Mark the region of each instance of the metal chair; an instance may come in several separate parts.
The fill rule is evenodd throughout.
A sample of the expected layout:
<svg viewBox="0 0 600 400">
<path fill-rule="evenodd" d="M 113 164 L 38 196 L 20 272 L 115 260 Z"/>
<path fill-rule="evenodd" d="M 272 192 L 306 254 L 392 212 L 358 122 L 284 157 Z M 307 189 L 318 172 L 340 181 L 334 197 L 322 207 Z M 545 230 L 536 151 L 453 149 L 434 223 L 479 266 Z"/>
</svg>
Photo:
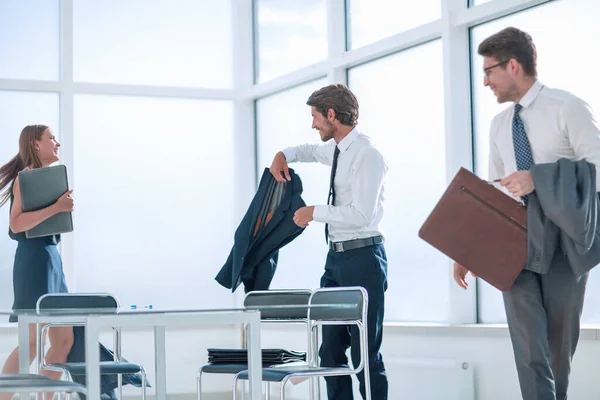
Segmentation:
<svg viewBox="0 0 600 400">
<path fill-rule="evenodd" d="M 67 312 L 74 313 L 79 312 L 86 313 L 93 309 L 95 313 L 105 313 L 112 314 L 117 313 L 120 307 L 118 300 L 115 296 L 107 293 L 52 293 L 41 296 L 38 300 L 36 307 L 37 312 Z M 100 361 L 100 375 L 117 375 L 119 395 L 119 399 L 122 399 L 122 375 L 140 373 L 142 380 L 142 400 L 146 399 L 146 371 L 141 365 L 128 362 L 123 360 L 121 354 L 121 328 L 113 328 L 114 361 Z M 85 324 L 61 323 L 48 323 L 39 332 L 38 343 L 40 344 L 37 356 L 38 373 L 41 368 L 64 372 L 72 379 L 73 375 L 85 375 L 86 369 L 86 362 L 79 362 L 46 364 L 44 358 L 44 343 L 43 339 L 46 329 L 53 326 L 81 326 Z"/>
<path fill-rule="evenodd" d="M 365 289 L 361 287 L 340 287 L 338 288 L 324 288 L 315 290 L 310 299 L 308 313 L 311 344 L 309 351 L 309 365 L 294 367 L 262 368 L 263 381 L 280 383 L 280 399 L 285 400 L 285 385 L 289 379 L 297 377 L 306 377 L 310 378 L 332 376 L 355 375 L 362 371 L 364 372 L 366 400 L 371 400 L 370 380 L 368 362 L 369 358 L 368 353 L 367 319 L 368 295 Z M 351 367 L 318 367 L 318 328 L 324 325 L 357 325 L 360 337 L 360 361 L 358 366 Z M 237 380 L 248 380 L 248 370 L 243 370 L 234 377 L 233 390 L 233 400 L 237 400 Z"/>
<path fill-rule="evenodd" d="M 307 307 L 312 291 L 310 290 L 266 290 L 248 292 L 244 298 L 244 308 L 261 309 L 261 321 L 264 323 L 299 323 L 308 324 L 307 311 Z M 198 370 L 197 379 L 197 384 L 198 400 L 202 400 L 201 379 L 203 374 L 207 373 L 218 374 L 228 374 L 235 375 L 240 372 L 248 369 L 248 364 L 208 364 L 203 366 Z M 268 399 L 269 387 L 267 381 L 267 397 Z M 278 309 L 277 306 L 285 306 Z"/>
<path fill-rule="evenodd" d="M 54 380 L 42 375 L 25 373 L 23 374 L 8 374 L 0 375 L 0 392 L 5 393 L 22 392 L 35 393 L 56 392 L 61 400 L 63 394 L 78 393 L 85 395 L 87 394 L 85 386 L 77 383 L 58 380 Z"/>
</svg>

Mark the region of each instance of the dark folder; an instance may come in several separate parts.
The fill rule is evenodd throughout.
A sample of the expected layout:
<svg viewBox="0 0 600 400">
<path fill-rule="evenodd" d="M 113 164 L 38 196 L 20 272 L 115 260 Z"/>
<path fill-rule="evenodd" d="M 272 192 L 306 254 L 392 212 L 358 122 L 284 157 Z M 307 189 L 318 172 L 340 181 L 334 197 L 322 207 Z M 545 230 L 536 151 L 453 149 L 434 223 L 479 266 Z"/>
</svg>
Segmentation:
<svg viewBox="0 0 600 400">
<path fill-rule="evenodd" d="M 68 191 L 67 173 L 65 165 L 59 165 L 51 167 L 30 169 L 18 172 L 23 212 L 36 211 L 54 204 L 64 193 Z M 70 212 L 61 212 L 47 219 L 33 228 L 25 232 L 27 238 L 33 238 L 47 236 L 69 232 L 73 230 L 72 216 Z"/>
<path fill-rule="evenodd" d="M 522 204 L 476 176 L 468 170 L 461 168 L 419 231 L 419 237 L 493 286 L 502 291 L 508 290 L 527 263 L 527 220 L 526 209 Z"/>
<path fill-rule="evenodd" d="M 245 349 L 208 348 L 208 361 L 212 364 L 248 364 L 248 351 Z M 306 353 L 282 349 L 262 349 L 262 360 L 263 366 L 268 365 L 273 365 L 291 363 L 295 362 L 306 361 Z"/>
</svg>

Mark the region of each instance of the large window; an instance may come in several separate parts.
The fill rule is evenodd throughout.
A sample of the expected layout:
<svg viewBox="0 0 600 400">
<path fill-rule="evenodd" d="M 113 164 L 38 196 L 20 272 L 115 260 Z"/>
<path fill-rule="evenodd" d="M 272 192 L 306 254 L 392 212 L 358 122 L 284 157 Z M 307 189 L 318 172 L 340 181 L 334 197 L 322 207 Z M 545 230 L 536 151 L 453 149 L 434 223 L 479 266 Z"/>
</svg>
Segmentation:
<svg viewBox="0 0 600 400">
<path fill-rule="evenodd" d="M 236 300 L 213 279 L 226 260 L 233 242 L 236 198 L 240 195 L 234 172 L 236 146 L 234 138 L 233 65 L 234 8 L 239 5 L 230 1 L 180 0 L 176 7 L 164 0 L 139 0 L 94 2 L 45 0 L 41 2 L 0 0 L 0 52 L 3 56 L 0 68 L 0 154 L 3 164 L 17 153 L 18 135 L 24 125 L 39 123 L 52 125 L 63 144 L 62 160 L 69 170 L 76 203 L 73 232 L 63 236 L 61 251 L 71 291 L 113 292 L 125 305 L 142 303 L 165 307 L 208 307 L 233 306 Z M 0 236 L 0 309 L 10 308 L 13 299 L 12 271 L 15 243 L 8 238 L 8 206 L 0 214 L 0 228 L 6 233 Z M 82 81 L 96 85 L 79 85 Z"/>
<path fill-rule="evenodd" d="M 73 6 L 73 18 L 74 80 L 79 81 L 126 84 L 226 88 L 232 86 L 232 21 L 231 0 L 177 0 L 176 4 L 166 0 L 115 0 L 96 2 L 84 0 L 75 0 Z"/>
<path fill-rule="evenodd" d="M 348 48 L 358 48 L 373 42 L 438 19 L 441 17 L 441 0 L 421 0 L 412 2 L 393 0 L 347 0 Z"/>
<path fill-rule="evenodd" d="M 446 187 L 446 172 L 442 56 L 441 41 L 434 41 L 349 70 L 348 75 L 349 86 L 357 96 L 360 106 L 359 129 L 373 139 L 389 164 L 389 171 L 385 187 L 385 212 L 382 225 L 386 239 L 386 250 L 388 258 L 389 289 L 387 293 L 386 319 L 394 321 L 432 321 L 439 322 L 448 320 L 448 262 L 445 256 L 417 237 L 417 233 Z"/>
<path fill-rule="evenodd" d="M 59 108 L 59 96 L 55 93 L 21 92 L 14 91 L 0 91 L 0 110 L 13 110 L 9 112 L 2 112 L 0 120 L 0 165 L 3 165 L 15 156 L 19 150 L 19 135 L 24 126 L 34 124 L 43 124 L 52 127 L 60 141 Z M 4 207 L 0 208 L 0 309 L 11 309 L 13 300 L 12 272 L 16 243 L 8 237 L 9 215 L 9 202 Z"/>
<path fill-rule="evenodd" d="M 34 0 L 21 0 L 17 1 L 4 0 L 0 2 L 0 79 L 57 80 L 59 73 L 59 0 L 38 1 Z"/>
<path fill-rule="evenodd" d="M 256 15 L 255 28 L 255 33 L 257 64 L 257 82 L 264 82 L 281 75 L 323 60 L 327 57 L 327 28 L 325 0 L 284 1 L 276 0 L 255 0 L 255 11 Z"/>
<path fill-rule="evenodd" d="M 480 42 L 490 35 L 508 26 L 514 26 L 527 32 L 531 35 L 536 46 L 538 55 L 538 77 L 541 82 L 550 87 L 566 90 L 581 98 L 589 104 L 595 112 L 596 116 L 600 114 L 600 94 L 590 78 L 597 75 L 597 66 L 600 59 L 592 49 L 597 48 L 596 38 L 600 36 L 600 28 L 596 22 L 596 17 L 600 12 L 600 3 L 582 0 L 552 2 L 473 28 L 471 32 L 473 61 L 473 81 L 476 172 L 482 177 L 487 177 L 488 167 L 489 126 L 493 116 L 510 105 L 507 104 L 498 105 L 491 91 L 483 86 L 482 59 L 477 54 L 477 48 Z M 479 317 L 482 322 L 500 322 L 506 320 L 500 292 L 480 281 L 479 300 Z M 592 270 L 588 283 L 583 318 L 583 322 L 600 322 L 600 309 L 595 305 L 600 304 L 600 277 Z M 561 21 L 561 30 L 556 29 L 555 21 Z"/>
<path fill-rule="evenodd" d="M 312 120 L 310 108 L 305 103 L 312 92 L 327 84 L 326 79 L 320 79 L 256 101 L 257 126 L 258 172 L 259 180 L 265 168 L 270 166 L 275 154 L 287 147 L 308 143 L 321 143 L 318 132 L 311 129 Z M 313 221 L 302 234 L 280 251 L 278 268 L 270 288 L 318 288 L 324 268 L 326 255 L 328 250 L 325 240 L 324 225 Z M 319 164 L 295 163 L 290 165 L 302 180 L 303 189 L 302 197 L 307 205 L 326 204 L 329 184 L 329 167 Z"/>
<path fill-rule="evenodd" d="M 360 103 L 359 129 L 372 137 L 390 164 L 383 225 L 389 261 L 388 321 L 474 322 L 470 313 L 449 313 L 450 307 L 474 308 L 474 300 L 454 294 L 449 259 L 418 238 L 418 230 L 448 184 L 449 168 L 470 167 L 469 116 L 472 110 L 475 173 L 486 178 L 490 121 L 503 107 L 482 84 L 481 59 L 475 51 L 485 37 L 511 24 L 530 32 L 538 48 L 540 80 L 546 85 L 571 91 L 600 113 L 600 95 L 588 77 L 595 77 L 599 57 L 593 52 L 600 30 L 595 21 L 600 5 L 588 0 L 553 1 L 514 13 L 540 1 L 494 2 L 469 10 L 492 0 L 417 1 L 369 0 L 240 1 L 180 0 L 175 8 L 168 0 L 57 1 L 0 0 L 0 149 L 3 162 L 15 154 L 18 134 L 25 124 L 46 123 L 56 128 L 65 146 L 62 160 L 70 170 L 76 199 L 75 232 L 65 236 L 61 248 L 70 285 L 77 290 L 105 290 L 117 293 L 124 303 L 147 303 L 175 307 L 187 302 L 220 306 L 226 292 L 213 279 L 227 257 L 246 197 L 251 198 L 247 172 L 256 150 L 258 176 L 269 165 L 275 152 L 287 146 L 320 140 L 310 125 L 310 113 L 305 101 L 312 91 L 330 83 L 346 83 L 356 93 Z M 322 224 L 314 224 L 283 249 L 273 287 L 318 287 L 327 251 Z M 294 164 L 304 183 L 303 197 L 308 204 L 326 203 L 329 168 L 319 165 Z M 477 299 L 480 322 L 503 322 L 505 314 L 499 292 L 480 281 Z M 0 235 L 0 309 L 12 303 L 11 270 L 15 243 Z M 600 280 L 593 271 L 588 286 L 584 322 L 599 322 Z M 471 58 L 461 57 L 463 27 L 491 20 L 484 10 L 506 17 L 471 28 Z M 457 93 L 471 89 L 459 75 L 472 68 L 473 111 Z M 165 286 L 167 275 L 183 285 L 181 290 Z M 0 215 L 0 230 L 8 225 L 8 207 Z M 444 82 L 444 67 L 458 75 Z M 564 73 L 567 63 L 576 72 Z M 559 31 L 553 21 L 562 21 Z"/>
<path fill-rule="evenodd" d="M 223 305 L 224 290 L 213 279 L 229 253 L 234 227 L 232 210 L 234 202 L 232 102 L 112 96 L 77 95 L 75 99 L 74 196 L 77 202 L 74 239 L 77 290 L 82 291 L 107 291 L 118 295 L 124 305 L 144 303 L 162 307 L 218 307 Z"/>
</svg>

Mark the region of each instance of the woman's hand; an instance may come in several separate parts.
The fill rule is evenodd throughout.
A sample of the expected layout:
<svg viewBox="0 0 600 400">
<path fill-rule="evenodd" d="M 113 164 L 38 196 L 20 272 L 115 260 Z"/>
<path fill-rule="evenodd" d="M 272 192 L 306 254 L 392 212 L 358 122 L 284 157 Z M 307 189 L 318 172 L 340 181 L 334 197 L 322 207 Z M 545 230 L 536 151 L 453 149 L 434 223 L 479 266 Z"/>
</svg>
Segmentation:
<svg viewBox="0 0 600 400">
<path fill-rule="evenodd" d="M 70 212 L 74 210 L 74 201 L 71 195 L 73 191 L 69 190 L 63 194 L 56 202 L 55 204 L 59 212 Z"/>
</svg>

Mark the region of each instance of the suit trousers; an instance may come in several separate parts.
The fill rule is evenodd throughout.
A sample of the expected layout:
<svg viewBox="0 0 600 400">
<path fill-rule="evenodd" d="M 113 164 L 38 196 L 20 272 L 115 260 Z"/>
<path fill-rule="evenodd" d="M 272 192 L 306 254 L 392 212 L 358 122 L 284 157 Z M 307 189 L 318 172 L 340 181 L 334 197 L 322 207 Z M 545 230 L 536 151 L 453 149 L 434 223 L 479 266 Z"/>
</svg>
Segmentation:
<svg viewBox="0 0 600 400">
<path fill-rule="evenodd" d="M 325 271 L 321 279 L 321 287 L 360 286 L 364 287 L 368 293 L 368 311 L 367 324 L 371 394 L 373 400 L 387 400 L 388 383 L 382 356 L 379 351 L 382 344 L 384 311 L 384 293 L 387 289 L 387 260 L 383 243 L 338 253 L 330 250 L 327 256 Z M 322 367 L 347 366 L 348 362 L 346 351 L 350 346 L 353 366 L 358 366 L 360 359 L 360 342 L 358 328 L 354 326 L 324 326 L 322 332 L 322 344 L 319 351 Z M 328 400 L 349 400 L 353 399 L 351 376 L 326 377 Z M 360 394 L 365 398 L 364 375 L 361 371 L 358 375 Z"/>
<path fill-rule="evenodd" d="M 578 280 L 573 273 L 563 252 L 559 249 L 554 255 L 549 272 L 545 274 L 540 274 L 526 270 L 522 271 L 511 288 L 503 294 L 507 319 L 518 375 L 523 400 L 566 400 L 572 358 L 576 349 L 580 332 L 580 322 L 588 274 L 584 274 Z"/>
</svg>

